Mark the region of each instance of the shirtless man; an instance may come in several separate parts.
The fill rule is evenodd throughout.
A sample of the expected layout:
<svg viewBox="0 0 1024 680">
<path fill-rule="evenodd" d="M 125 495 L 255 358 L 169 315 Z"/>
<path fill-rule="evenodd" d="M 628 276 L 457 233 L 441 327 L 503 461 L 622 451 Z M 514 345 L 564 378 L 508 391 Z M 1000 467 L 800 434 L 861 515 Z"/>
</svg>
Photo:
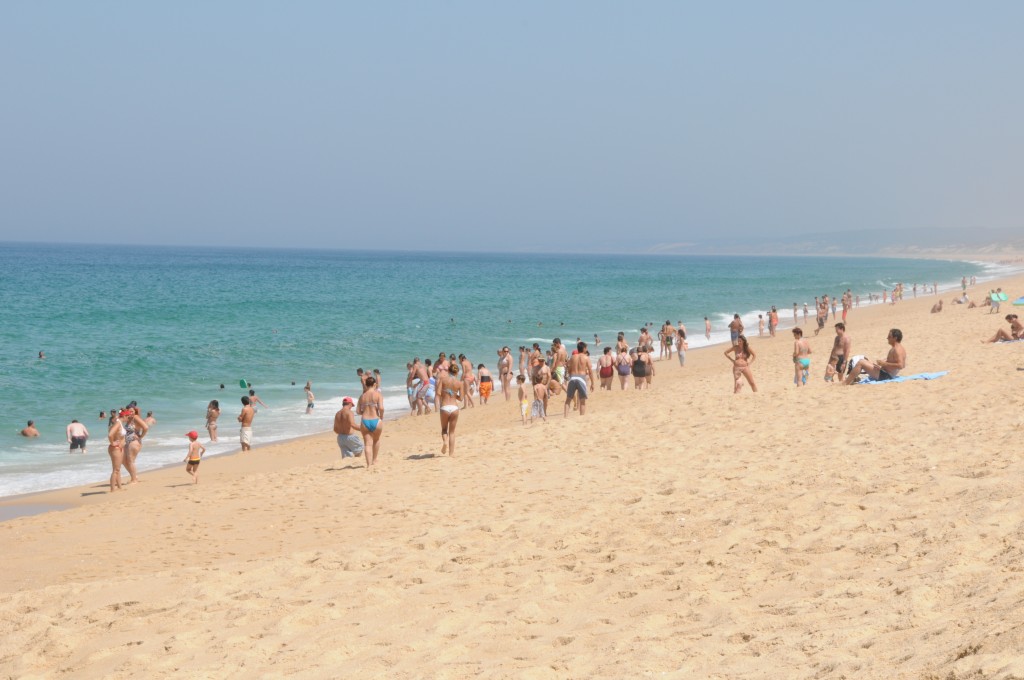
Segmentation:
<svg viewBox="0 0 1024 680">
<path fill-rule="evenodd" d="M 70 446 L 69 453 L 75 453 L 76 448 L 83 454 L 87 454 L 87 442 L 89 435 L 87 428 L 77 420 L 73 420 L 66 428 L 66 436 Z"/>
<path fill-rule="evenodd" d="M 345 396 L 342 401 L 342 408 L 335 413 L 333 430 L 337 436 L 337 441 L 342 458 L 361 456 L 364 446 L 359 427 L 355 421 L 354 402 L 351 397 Z"/>
<path fill-rule="evenodd" d="M 707 340 L 710 341 L 710 337 L 712 328 L 711 327 L 711 323 L 706 315 L 704 318 L 705 326 L 705 335 Z"/>
<path fill-rule="evenodd" d="M 519 346 L 519 375 L 526 377 L 527 351 L 525 346 Z"/>
<path fill-rule="evenodd" d="M 661 330 L 662 342 L 661 357 L 666 357 L 671 360 L 672 355 L 672 351 L 675 341 L 676 330 L 669 320 L 666 320 Z"/>
<path fill-rule="evenodd" d="M 556 337 L 553 341 L 552 346 L 553 353 L 551 370 L 552 374 L 556 377 L 557 381 L 564 384 L 566 369 L 566 365 L 568 361 L 568 357 L 565 348 L 560 339 Z"/>
<path fill-rule="evenodd" d="M 419 357 L 415 357 L 413 363 L 412 369 L 413 377 L 411 383 L 411 387 L 415 390 L 414 397 L 415 408 L 417 415 L 421 415 L 430 411 L 426 401 L 426 395 L 429 390 L 429 379 L 430 377 L 428 367 L 420 361 Z"/>
<path fill-rule="evenodd" d="M 902 333 L 900 329 L 892 328 L 887 337 L 890 348 L 887 357 L 884 361 L 873 362 L 866 358 L 858 362 L 851 370 L 844 384 L 849 385 L 856 381 L 862 373 L 867 373 L 873 380 L 880 381 L 888 380 L 897 377 L 906 364 L 906 352 L 902 345 Z"/>
<path fill-rule="evenodd" d="M 589 356 L 586 352 L 587 346 L 585 342 L 579 341 L 577 345 L 577 351 L 569 358 L 568 367 L 569 379 L 566 390 L 566 399 L 564 407 L 564 417 L 567 417 L 573 398 L 578 395 L 579 399 L 579 412 L 581 416 L 585 414 L 588 395 L 588 386 L 592 391 L 594 384 L 594 378 Z"/>
<path fill-rule="evenodd" d="M 311 381 L 307 381 L 304 390 L 307 403 L 306 408 L 306 414 L 312 413 L 315 406 L 315 396 L 311 390 Z"/>
<path fill-rule="evenodd" d="M 537 357 L 531 367 L 531 383 L 547 385 L 551 380 L 552 375 L 550 369 L 542 358 Z"/>
<path fill-rule="evenodd" d="M 35 428 L 33 420 L 27 420 L 27 426 L 21 430 L 20 430 L 19 434 L 24 437 L 36 437 L 40 436 L 39 431 Z"/>
<path fill-rule="evenodd" d="M 803 330 L 799 327 L 794 327 L 792 331 L 794 338 L 793 354 L 794 370 L 794 384 L 798 387 L 806 385 L 809 374 L 811 348 L 809 342 L 803 336 Z"/>
<path fill-rule="evenodd" d="M 734 347 L 738 342 L 738 337 L 744 332 L 744 327 L 738 313 L 736 313 L 728 326 L 730 333 L 731 343 Z"/>
<path fill-rule="evenodd" d="M 252 428 L 252 421 L 256 412 L 250 404 L 250 397 L 244 396 L 240 398 L 243 405 L 240 415 L 236 418 L 240 424 L 240 439 L 242 452 L 251 450 Z"/>
<path fill-rule="evenodd" d="M 154 416 L 153 411 L 148 411 L 144 421 L 149 429 L 158 422 L 157 421 Z"/>
<path fill-rule="evenodd" d="M 851 356 L 852 340 L 845 332 L 845 324 L 841 322 L 835 324 L 835 329 L 836 335 L 826 368 L 825 381 L 831 381 L 833 376 L 837 376 L 840 381 L 842 381 L 847 365 L 848 360 Z"/>
</svg>

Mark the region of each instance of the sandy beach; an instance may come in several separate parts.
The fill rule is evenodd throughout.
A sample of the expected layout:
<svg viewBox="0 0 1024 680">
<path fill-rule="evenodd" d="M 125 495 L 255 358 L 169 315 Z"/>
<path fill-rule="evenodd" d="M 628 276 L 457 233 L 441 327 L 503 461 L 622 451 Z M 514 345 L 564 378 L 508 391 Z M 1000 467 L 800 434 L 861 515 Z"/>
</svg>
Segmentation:
<svg viewBox="0 0 1024 680">
<path fill-rule="evenodd" d="M 904 374 L 950 371 L 938 380 L 843 387 L 822 380 L 833 337 L 832 322 L 815 338 L 813 314 L 804 328 L 813 350 L 810 384 L 797 390 L 792 383 L 792 336 L 785 328 L 772 340 L 749 329 L 759 392 L 733 395 L 731 369 L 720 347 L 689 351 L 686 366 L 660 361 L 651 391 L 594 392 L 585 417 L 555 409 L 548 421 L 523 428 L 515 399 L 462 412 L 457 458 L 440 457 L 437 415 L 387 422 L 379 474 L 366 474 L 361 459 L 341 459 L 332 434 L 261 447 L 249 453 L 205 460 L 195 487 L 182 467 L 151 472 L 127 491 L 109 495 L 105 482 L 0 503 L 71 508 L 0 522 L 6 578 L 0 587 L 0 677 L 162 677 L 617 678 L 1024 678 L 1024 466 L 1019 445 L 1024 343 L 982 345 L 1016 308 L 1005 303 L 999 315 L 948 303 L 940 314 L 930 314 L 934 296 L 854 309 L 847 323 L 855 354 L 882 355 L 889 327 L 902 328 L 909 361 Z M 974 300 L 998 284 L 1014 299 L 1024 293 L 1024 276 L 969 288 Z"/>
</svg>

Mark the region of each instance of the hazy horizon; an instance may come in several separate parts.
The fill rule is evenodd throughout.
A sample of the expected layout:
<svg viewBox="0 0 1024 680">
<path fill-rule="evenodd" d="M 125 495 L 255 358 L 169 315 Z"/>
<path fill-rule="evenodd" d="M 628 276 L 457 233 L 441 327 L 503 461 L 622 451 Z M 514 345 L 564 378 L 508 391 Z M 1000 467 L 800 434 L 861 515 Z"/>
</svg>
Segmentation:
<svg viewBox="0 0 1024 680">
<path fill-rule="evenodd" d="M 1024 94 L 1017 84 L 1024 60 L 1020 39 L 1024 4 L 868 3 L 846 6 L 804 2 L 710 6 L 660 2 L 626 6 L 609 3 L 497 6 L 458 2 L 435 6 L 401 2 L 368 6 L 311 2 L 286 5 L 228 2 L 192 6 L 65 2 L 11 4 L 0 10 L 0 84 L 3 88 L 0 241 L 158 244 L 468 252 L 646 252 L 665 244 L 722 239 L 739 242 L 866 230 L 962 230 L 968 238 L 980 227 L 1021 233 Z"/>
</svg>

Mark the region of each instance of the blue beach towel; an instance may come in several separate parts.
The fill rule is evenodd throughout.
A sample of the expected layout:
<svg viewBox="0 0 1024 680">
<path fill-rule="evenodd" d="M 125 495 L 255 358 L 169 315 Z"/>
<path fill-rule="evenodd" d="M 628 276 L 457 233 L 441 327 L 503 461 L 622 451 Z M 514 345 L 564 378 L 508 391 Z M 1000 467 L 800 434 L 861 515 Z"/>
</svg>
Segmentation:
<svg viewBox="0 0 1024 680">
<path fill-rule="evenodd" d="M 933 380 L 946 375 L 950 372 L 948 371 L 924 373 L 910 375 L 901 375 L 886 381 L 864 380 L 854 384 L 884 384 L 904 382 L 914 380 Z"/>
</svg>

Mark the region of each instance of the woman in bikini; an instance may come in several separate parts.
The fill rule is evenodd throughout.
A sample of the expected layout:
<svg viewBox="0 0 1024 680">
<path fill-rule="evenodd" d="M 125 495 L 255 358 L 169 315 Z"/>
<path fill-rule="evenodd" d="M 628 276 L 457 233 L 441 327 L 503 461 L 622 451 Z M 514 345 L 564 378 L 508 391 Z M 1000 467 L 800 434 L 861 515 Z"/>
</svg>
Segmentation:
<svg viewBox="0 0 1024 680">
<path fill-rule="evenodd" d="M 135 415 L 133 411 L 123 410 L 119 416 L 115 414 L 111 419 L 108 434 L 108 454 L 111 460 L 112 470 L 109 480 L 111 493 L 122 488 L 120 470 L 124 460 L 125 437 L 126 433 L 122 419 L 127 418 L 129 413 Z"/>
<path fill-rule="evenodd" d="M 459 363 L 452 363 L 449 368 L 449 374 L 440 376 L 436 389 L 436 404 L 440 417 L 442 444 L 442 455 L 454 456 L 455 446 L 455 429 L 459 414 L 459 403 L 462 397 L 463 382 L 458 378 Z"/>
<path fill-rule="evenodd" d="M 474 407 L 474 402 L 472 397 L 473 387 L 476 381 L 476 377 L 473 372 L 472 364 L 465 355 L 459 355 L 463 379 L 462 389 L 463 397 L 462 408 L 470 407 Z"/>
<path fill-rule="evenodd" d="M 512 378 L 512 359 L 510 347 L 504 346 L 499 352 L 498 370 L 504 396 L 507 402 L 511 397 L 511 391 L 510 386 Z"/>
<path fill-rule="evenodd" d="M 1014 314 L 1008 314 L 1004 319 L 1011 324 L 1009 333 L 1004 329 L 1000 328 L 992 338 L 981 341 L 984 343 L 1007 342 L 1024 339 L 1024 328 L 1018 319 L 1018 315 Z"/>
<path fill-rule="evenodd" d="M 600 384 L 600 389 L 606 389 L 610 391 L 612 387 L 613 378 L 615 373 L 614 360 L 611 347 L 605 347 L 602 355 L 598 361 Z"/>
<path fill-rule="evenodd" d="M 742 384 L 741 378 L 745 377 L 753 392 L 757 392 L 756 384 L 754 380 L 750 366 L 756 358 L 756 355 L 750 347 L 745 336 L 741 334 L 737 336 L 737 344 L 724 351 L 724 355 L 733 362 L 734 394 L 740 392 Z M 730 357 L 731 352 L 734 356 Z"/>
<path fill-rule="evenodd" d="M 206 428 L 209 434 L 211 442 L 217 442 L 217 421 L 221 413 L 218 400 L 212 400 L 208 405 L 206 417 Z"/>
<path fill-rule="evenodd" d="M 375 468 L 380 446 L 380 440 L 382 433 L 384 408 L 381 393 L 375 388 L 376 380 L 371 376 L 366 378 L 364 390 L 358 401 L 356 410 L 361 417 L 360 430 L 364 440 L 364 454 L 367 472 Z"/>
</svg>

